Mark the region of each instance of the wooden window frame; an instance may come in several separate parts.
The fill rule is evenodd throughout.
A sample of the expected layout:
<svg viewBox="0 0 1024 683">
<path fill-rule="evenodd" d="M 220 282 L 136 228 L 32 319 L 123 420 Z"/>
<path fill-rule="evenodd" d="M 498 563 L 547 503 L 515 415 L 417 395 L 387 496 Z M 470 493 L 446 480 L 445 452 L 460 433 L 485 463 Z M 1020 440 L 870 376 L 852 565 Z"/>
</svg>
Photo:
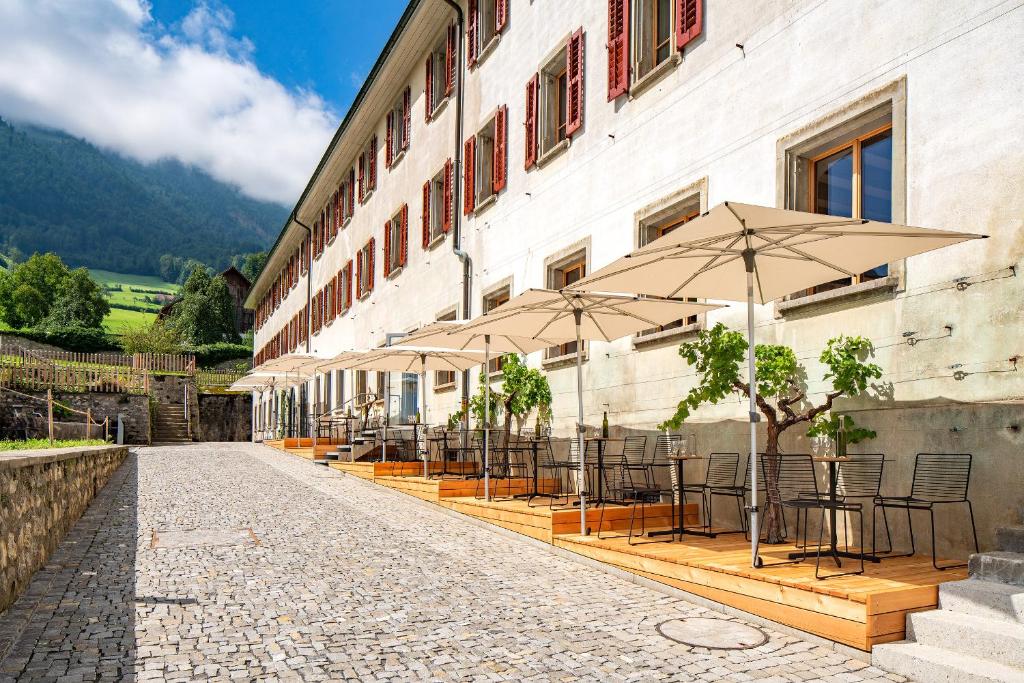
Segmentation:
<svg viewBox="0 0 1024 683">
<path fill-rule="evenodd" d="M 456 371 L 435 371 L 433 391 L 436 393 L 453 390 L 456 387 L 457 375 Z M 457 317 L 457 309 L 453 307 L 444 313 L 436 317 L 436 321 L 441 322 L 446 322 L 455 321 Z"/>
<path fill-rule="evenodd" d="M 853 155 L 851 185 L 851 218 L 860 218 L 862 214 L 862 147 L 864 142 L 887 132 L 893 135 L 893 123 L 890 121 L 866 132 L 858 134 L 803 160 L 806 172 L 806 199 L 809 212 L 816 213 L 817 188 L 816 173 L 818 163 L 839 152 L 850 149 Z M 808 288 L 794 294 L 794 298 L 813 295 L 844 287 L 874 280 L 879 278 L 865 278 L 865 272 L 851 277 L 849 283 L 845 283 L 846 278 L 840 279 Z"/>
<path fill-rule="evenodd" d="M 484 294 L 482 304 L 483 312 L 488 312 L 507 302 L 511 299 L 511 283 L 506 283 Z M 498 354 L 489 360 L 488 367 L 488 375 L 496 375 L 501 373 L 503 368 L 503 359 L 502 354 Z"/>
<path fill-rule="evenodd" d="M 572 254 L 566 258 L 548 266 L 547 279 L 551 288 L 557 290 L 568 286 L 573 283 L 566 283 L 566 275 L 571 272 L 579 270 L 579 276 L 571 282 L 575 282 L 586 276 L 588 271 L 587 250 L 583 249 Z M 548 348 L 545 352 L 545 360 L 552 360 L 570 357 L 575 357 L 578 352 L 585 352 L 587 343 L 583 342 L 583 349 L 578 349 L 576 340 Z"/>
</svg>

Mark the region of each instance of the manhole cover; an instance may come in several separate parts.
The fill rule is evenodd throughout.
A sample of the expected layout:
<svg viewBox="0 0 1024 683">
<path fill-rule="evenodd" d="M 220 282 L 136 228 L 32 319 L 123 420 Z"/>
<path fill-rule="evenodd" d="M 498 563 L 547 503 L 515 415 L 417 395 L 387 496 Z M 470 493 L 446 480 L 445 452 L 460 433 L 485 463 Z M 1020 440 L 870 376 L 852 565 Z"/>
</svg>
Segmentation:
<svg viewBox="0 0 1024 683">
<path fill-rule="evenodd" d="M 706 618 L 691 618 L 689 619 L 675 619 L 664 622 L 657 626 L 658 632 L 667 638 L 686 645 L 710 649 L 727 650 L 749 649 L 760 646 L 767 642 L 768 636 L 761 630 L 745 624 L 724 619 Z"/>
<path fill-rule="evenodd" d="M 188 548 L 210 546 L 241 545 L 259 545 L 258 539 L 250 528 L 242 529 L 212 529 L 174 530 L 153 530 L 151 548 Z"/>
</svg>

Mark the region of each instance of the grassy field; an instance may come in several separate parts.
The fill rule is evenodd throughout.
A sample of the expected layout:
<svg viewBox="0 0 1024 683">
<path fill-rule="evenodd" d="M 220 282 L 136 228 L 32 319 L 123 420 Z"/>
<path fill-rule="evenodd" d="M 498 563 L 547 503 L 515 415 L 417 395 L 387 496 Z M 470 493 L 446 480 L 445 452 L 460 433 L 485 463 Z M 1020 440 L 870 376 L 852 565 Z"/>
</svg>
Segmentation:
<svg viewBox="0 0 1024 683">
<path fill-rule="evenodd" d="M 155 276 L 132 275 L 92 269 L 89 274 L 106 289 L 112 311 L 104 320 L 104 328 L 110 333 L 120 333 L 125 326 L 131 327 L 146 324 L 153 321 L 161 306 L 178 292 L 178 285 L 166 282 Z M 145 308 L 146 311 L 128 310 L 128 306 Z M 154 291 L 162 293 L 154 295 Z M 143 292 L 139 290 L 152 290 Z"/>
</svg>

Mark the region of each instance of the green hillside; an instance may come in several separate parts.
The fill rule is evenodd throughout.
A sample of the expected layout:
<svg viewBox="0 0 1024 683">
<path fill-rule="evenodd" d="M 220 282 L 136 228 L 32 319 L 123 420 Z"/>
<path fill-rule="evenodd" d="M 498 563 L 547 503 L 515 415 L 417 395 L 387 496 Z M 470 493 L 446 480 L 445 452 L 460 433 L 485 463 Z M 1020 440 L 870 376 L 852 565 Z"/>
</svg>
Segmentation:
<svg viewBox="0 0 1024 683">
<path fill-rule="evenodd" d="M 198 259 L 218 270 L 229 265 L 232 255 L 262 250 L 272 243 L 288 211 L 278 204 L 252 200 L 230 185 L 219 182 L 200 170 L 169 160 L 145 166 L 60 132 L 19 125 L 15 126 L 0 120 L 0 251 L 16 248 L 25 254 L 53 251 L 69 264 L 142 275 L 159 273 L 159 259 L 162 254 Z"/>
<path fill-rule="evenodd" d="M 173 298 L 179 290 L 178 285 L 162 281 L 159 277 L 118 273 L 97 269 L 90 269 L 90 274 L 104 289 L 111 307 L 111 311 L 104 320 L 104 328 L 111 333 L 119 333 L 126 327 L 133 327 L 153 321 L 162 306 Z"/>
</svg>

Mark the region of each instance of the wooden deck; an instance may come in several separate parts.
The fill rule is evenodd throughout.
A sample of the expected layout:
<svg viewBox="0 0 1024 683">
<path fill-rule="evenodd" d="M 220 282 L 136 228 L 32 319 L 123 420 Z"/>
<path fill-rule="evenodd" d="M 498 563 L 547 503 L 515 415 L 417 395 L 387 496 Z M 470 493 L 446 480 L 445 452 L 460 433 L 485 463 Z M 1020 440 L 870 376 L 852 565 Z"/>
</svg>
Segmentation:
<svg viewBox="0 0 1024 683">
<path fill-rule="evenodd" d="M 750 567 L 750 547 L 741 534 L 723 534 L 713 539 L 690 536 L 675 542 L 645 538 L 631 546 L 623 533 L 628 527 L 629 507 L 609 506 L 605 512 L 601 539 L 597 539 L 598 508 L 587 510 L 591 535 L 579 536 L 579 511 L 573 508 L 549 510 L 546 499 L 537 499 L 531 508 L 524 500 L 507 497 L 528 491 L 533 483 L 528 479 L 492 480 L 492 501 L 476 499 L 483 489 L 478 479 L 422 478 L 420 463 L 357 463 L 331 462 L 331 467 L 635 574 L 867 652 L 876 644 L 904 639 L 907 613 L 936 608 L 939 583 L 966 578 L 966 569 L 935 571 L 929 555 L 884 560 L 879 564 L 866 563 L 864 575 L 816 580 L 813 559 L 795 564 L 785 560 L 793 545 L 762 545 L 763 569 Z M 648 508 L 648 529 L 668 527 L 669 504 Z M 697 507 L 692 503 L 687 510 L 688 523 L 697 524 Z M 283 444 L 277 447 L 302 456 L 312 448 L 284 448 Z M 831 559 L 821 561 L 824 572 L 836 569 Z M 540 490 L 552 490 L 554 480 L 542 480 Z M 417 476 L 403 476 L 413 467 Z"/>
<path fill-rule="evenodd" d="M 939 583 L 966 578 L 966 569 L 935 571 L 928 556 L 889 559 L 877 564 L 867 563 L 864 575 L 815 580 L 813 559 L 795 564 L 787 563 L 786 556 L 795 549 L 791 544 L 760 546 L 765 568 L 753 569 L 750 565 L 750 547 L 741 534 L 721 535 L 713 539 L 687 536 L 684 542 L 664 543 L 652 539 L 630 547 L 623 536 L 603 539 L 575 534 L 554 537 L 554 545 L 736 608 L 869 652 L 873 645 L 903 639 L 907 612 L 936 608 Z M 831 560 L 822 559 L 823 571 L 836 570 Z M 844 568 L 854 561 L 844 560 Z"/>
</svg>

